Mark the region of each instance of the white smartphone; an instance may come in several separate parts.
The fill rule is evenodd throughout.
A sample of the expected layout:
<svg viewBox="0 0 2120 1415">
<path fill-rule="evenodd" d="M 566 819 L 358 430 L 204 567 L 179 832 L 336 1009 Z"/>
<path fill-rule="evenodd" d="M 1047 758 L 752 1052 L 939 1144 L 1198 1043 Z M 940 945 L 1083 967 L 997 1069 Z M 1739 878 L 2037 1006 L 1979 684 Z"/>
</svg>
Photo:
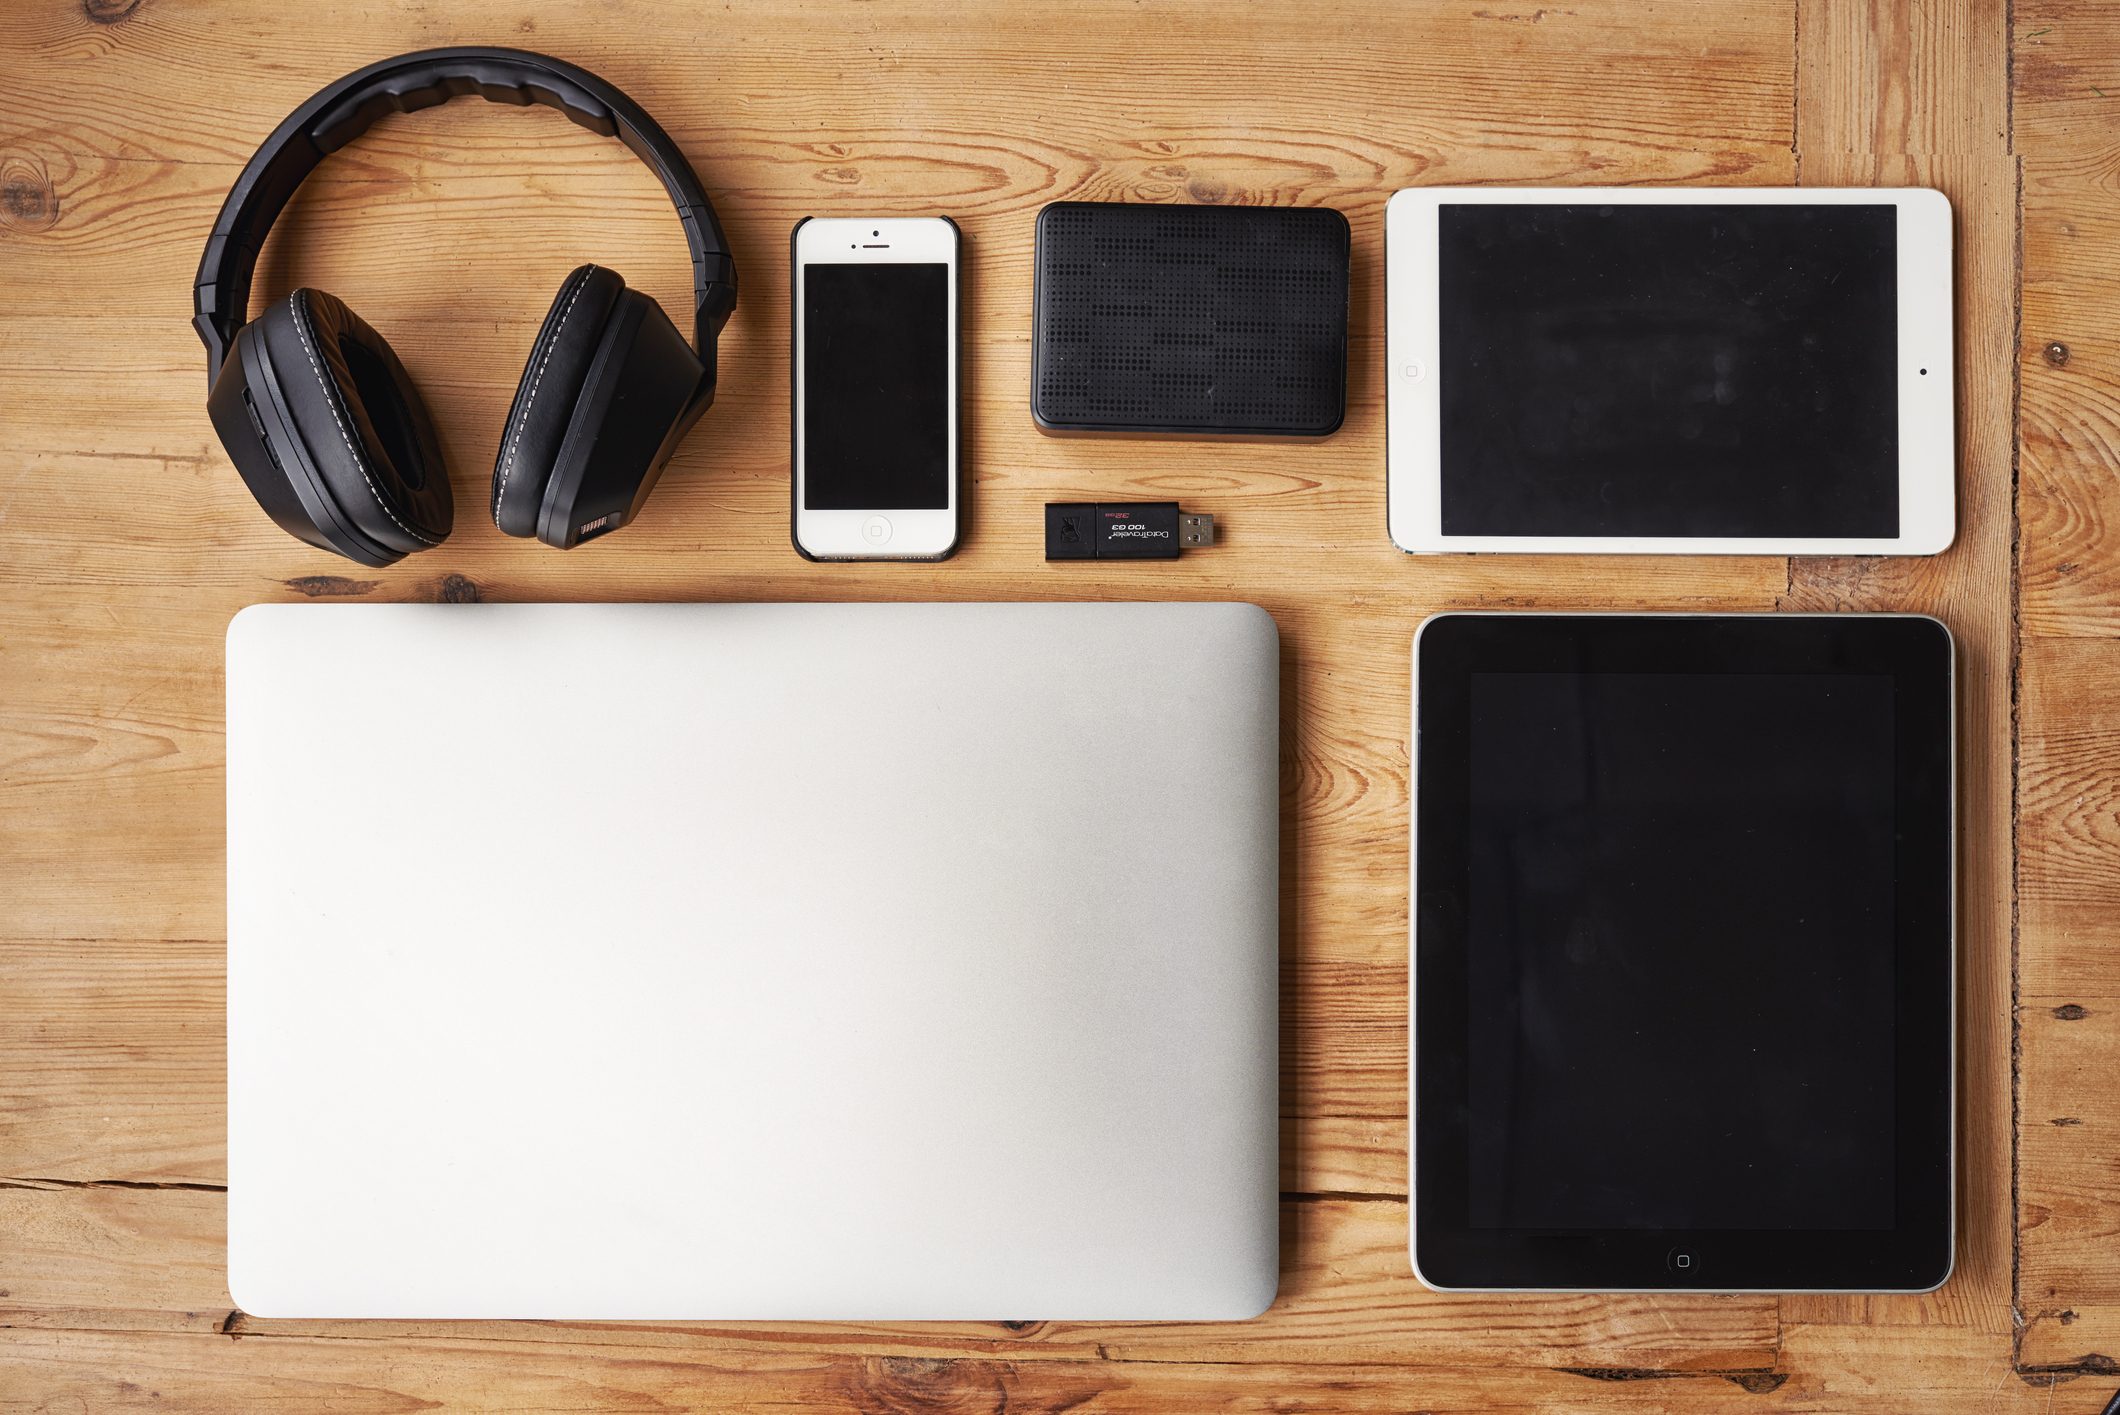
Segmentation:
<svg viewBox="0 0 2120 1415">
<path fill-rule="evenodd" d="M 813 560 L 883 559 L 936 560 L 952 554 L 959 541 L 962 487 L 959 472 L 959 231 L 948 218 L 805 218 L 792 236 L 792 539 L 798 552 Z"/>
<path fill-rule="evenodd" d="M 1929 555 L 1947 548 L 1955 534 L 1952 219 L 1947 199 L 1925 188 L 1409 188 L 1390 199 L 1386 222 L 1387 470 L 1390 537 L 1409 552 Z"/>
</svg>

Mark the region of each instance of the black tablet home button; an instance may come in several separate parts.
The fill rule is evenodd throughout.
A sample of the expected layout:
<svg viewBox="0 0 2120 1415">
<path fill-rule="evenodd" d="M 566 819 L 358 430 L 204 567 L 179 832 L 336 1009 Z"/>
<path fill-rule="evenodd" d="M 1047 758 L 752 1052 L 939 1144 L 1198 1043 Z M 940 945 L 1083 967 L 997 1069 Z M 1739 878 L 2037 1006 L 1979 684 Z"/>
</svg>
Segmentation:
<svg viewBox="0 0 2120 1415">
<path fill-rule="evenodd" d="M 1667 1267 L 1674 1273 L 1684 1277 L 1693 1277 L 1699 1275 L 1699 1266 L 1697 1254 L 1693 1250 L 1683 1247 L 1675 1247 L 1666 1256 Z"/>
</svg>

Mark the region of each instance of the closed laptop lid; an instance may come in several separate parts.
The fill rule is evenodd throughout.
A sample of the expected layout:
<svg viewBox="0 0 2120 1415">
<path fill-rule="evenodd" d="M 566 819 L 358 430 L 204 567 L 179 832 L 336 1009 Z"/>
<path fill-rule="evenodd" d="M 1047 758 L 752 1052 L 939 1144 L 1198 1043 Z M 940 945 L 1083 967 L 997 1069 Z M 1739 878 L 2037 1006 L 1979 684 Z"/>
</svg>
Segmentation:
<svg viewBox="0 0 2120 1415">
<path fill-rule="evenodd" d="M 228 632 L 229 1283 L 237 1304 L 259 1316 L 590 1319 L 1245 1318 L 1271 1302 L 1277 1274 L 1277 633 L 1251 605 L 281 605 L 244 610 Z"/>
</svg>

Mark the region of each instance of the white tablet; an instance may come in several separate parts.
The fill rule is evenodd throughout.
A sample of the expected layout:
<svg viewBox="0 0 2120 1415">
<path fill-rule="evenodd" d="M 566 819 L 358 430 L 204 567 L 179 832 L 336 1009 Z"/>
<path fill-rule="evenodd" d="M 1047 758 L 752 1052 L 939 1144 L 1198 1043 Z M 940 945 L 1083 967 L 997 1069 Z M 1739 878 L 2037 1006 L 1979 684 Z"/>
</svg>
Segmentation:
<svg viewBox="0 0 2120 1415">
<path fill-rule="evenodd" d="M 1390 537 L 1404 551 L 1818 554 L 1933 554 L 1948 547 L 1955 532 L 1951 211 L 1945 197 L 1930 189 L 1424 188 L 1396 192 L 1387 211 L 1387 457 Z"/>
</svg>

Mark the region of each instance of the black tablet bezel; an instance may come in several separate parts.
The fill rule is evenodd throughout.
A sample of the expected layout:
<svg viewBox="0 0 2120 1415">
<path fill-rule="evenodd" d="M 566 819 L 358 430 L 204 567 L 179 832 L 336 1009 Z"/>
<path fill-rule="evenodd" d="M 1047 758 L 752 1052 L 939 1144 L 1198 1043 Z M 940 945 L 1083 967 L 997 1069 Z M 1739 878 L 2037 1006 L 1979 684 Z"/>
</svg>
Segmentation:
<svg viewBox="0 0 2120 1415">
<path fill-rule="evenodd" d="M 1414 647 L 1414 838 L 1412 898 L 1411 1253 L 1416 1274 L 1435 1289 L 1905 1291 L 1933 1289 L 1950 1274 L 1954 1244 L 1955 971 L 1954 684 L 1952 640 L 1940 621 L 1916 615 L 1644 615 L 1443 614 L 1424 623 Z M 1883 673 L 1895 678 L 1894 796 L 1898 822 L 1896 949 L 1896 1227 L 1882 1230 L 1562 1231 L 1470 1228 L 1467 1221 L 1466 983 L 1470 693 L 1474 672 Z"/>
</svg>

